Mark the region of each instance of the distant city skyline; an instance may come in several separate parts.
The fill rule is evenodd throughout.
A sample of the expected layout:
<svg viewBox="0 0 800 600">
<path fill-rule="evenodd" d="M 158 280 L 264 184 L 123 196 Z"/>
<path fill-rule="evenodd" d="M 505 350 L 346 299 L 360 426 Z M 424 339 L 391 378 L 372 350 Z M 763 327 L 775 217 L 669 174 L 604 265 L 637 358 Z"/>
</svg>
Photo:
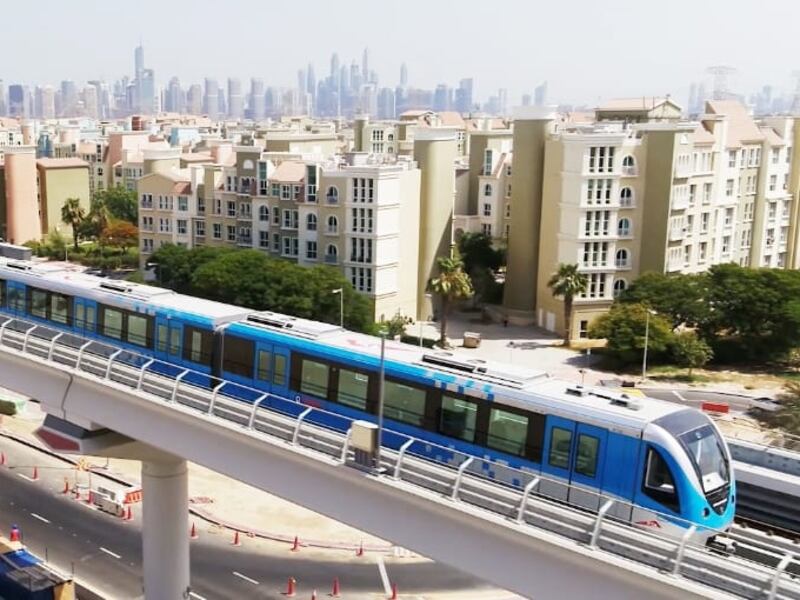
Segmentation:
<svg viewBox="0 0 800 600">
<path fill-rule="evenodd" d="M 342 65 L 361 61 L 364 48 L 369 48 L 370 69 L 376 71 L 380 84 L 392 87 L 399 82 L 402 62 L 407 65 L 409 85 L 433 90 L 440 82 L 455 87 L 461 78 L 474 78 L 476 98 L 485 99 L 505 87 L 510 105 L 519 104 L 523 94 L 533 94 L 536 86 L 547 80 L 552 101 L 591 105 L 604 98 L 671 94 L 685 104 L 690 84 L 702 78 L 706 65 L 729 65 L 739 69 L 730 89 L 750 94 L 768 83 L 781 93 L 793 91 L 794 57 L 800 56 L 800 42 L 792 29 L 800 10 L 792 0 L 752 3 L 744 0 L 693 2 L 678 0 L 652 14 L 635 0 L 610 0 L 604 4 L 575 0 L 567 7 L 513 1 L 496 10 L 470 0 L 461 2 L 457 11 L 437 3 L 409 0 L 398 5 L 355 0 L 337 4 L 311 0 L 301 5 L 280 5 L 280 10 L 263 3 L 237 0 L 221 5 L 207 0 L 164 2 L 141 0 L 135 11 L 142 19 L 124 19 L 115 5 L 93 4 L 87 12 L 53 0 L 43 0 L 34 6 L 19 2 L 5 8 L 6 22 L 16 24 L 5 32 L 1 44 L 14 59 L 3 65 L 0 77 L 6 82 L 55 85 L 62 80 L 111 82 L 125 75 L 133 76 L 130 51 L 141 41 L 147 50 L 147 65 L 155 71 L 157 85 L 165 87 L 174 75 L 187 85 L 215 77 L 222 86 L 229 76 L 249 81 L 251 77 L 263 78 L 267 85 L 294 88 L 298 69 L 312 64 L 319 79 L 326 72 L 332 51 L 338 53 Z"/>
</svg>

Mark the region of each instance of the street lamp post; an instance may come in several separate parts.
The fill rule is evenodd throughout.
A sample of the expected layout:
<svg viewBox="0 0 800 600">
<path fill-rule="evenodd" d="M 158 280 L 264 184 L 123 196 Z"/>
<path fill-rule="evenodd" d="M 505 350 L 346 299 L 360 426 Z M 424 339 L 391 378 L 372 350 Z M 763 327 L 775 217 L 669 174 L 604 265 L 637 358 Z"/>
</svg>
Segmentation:
<svg viewBox="0 0 800 600">
<path fill-rule="evenodd" d="M 339 288 L 332 290 L 331 294 L 338 294 L 340 301 L 340 327 L 344 329 L 344 322 L 343 299 L 343 288 Z"/>
<path fill-rule="evenodd" d="M 646 320 L 645 337 L 643 354 L 642 369 L 642 380 L 646 380 L 647 362 L 648 349 L 649 339 L 649 323 L 651 314 L 655 314 L 655 311 L 647 309 Z"/>
<path fill-rule="evenodd" d="M 381 453 L 384 413 L 385 374 L 385 352 L 386 330 L 381 330 L 380 335 L 381 339 L 380 362 L 379 388 L 378 403 L 378 429 L 377 436 L 376 461 L 376 469 L 380 471 L 381 467 Z"/>
</svg>

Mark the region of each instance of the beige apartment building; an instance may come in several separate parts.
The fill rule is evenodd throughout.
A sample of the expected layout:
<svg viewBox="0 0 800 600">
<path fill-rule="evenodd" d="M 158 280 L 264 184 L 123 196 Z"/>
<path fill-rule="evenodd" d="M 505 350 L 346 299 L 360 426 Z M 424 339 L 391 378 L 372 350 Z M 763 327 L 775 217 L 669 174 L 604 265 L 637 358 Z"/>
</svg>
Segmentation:
<svg viewBox="0 0 800 600">
<path fill-rule="evenodd" d="M 65 158 L 63 159 L 40 159 L 36 161 L 41 232 L 43 236 L 54 230 L 59 231 L 68 239 L 72 236 L 72 227 L 62 222 L 61 211 L 67 199 L 72 198 L 79 198 L 80 206 L 88 213 L 90 206 L 90 179 L 88 163 L 76 158 Z"/>
<path fill-rule="evenodd" d="M 564 329 L 562 301 L 554 299 L 546 283 L 561 263 L 577 263 L 588 279 L 588 291 L 575 300 L 571 331 L 574 338 L 585 337 L 592 320 L 607 311 L 615 297 L 643 272 L 687 273 L 704 271 L 714 264 L 733 262 L 744 266 L 798 268 L 797 193 L 799 172 L 793 151 L 800 129 L 792 117 L 769 117 L 756 122 L 738 102 L 710 101 L 696 123 L 680 120 L 680 109 L 668 99 L 650 99 L 644 109 L 640 100 L 619 100 L 598 110 L 595 122 L 577 124 L 531 108 L 518 115 L 514 127 L 514 163 L 516 167 L 511 200 L 508 269 L 504 305 L 510 319 L 535 324 L 560 334 Z"/>
</svg>

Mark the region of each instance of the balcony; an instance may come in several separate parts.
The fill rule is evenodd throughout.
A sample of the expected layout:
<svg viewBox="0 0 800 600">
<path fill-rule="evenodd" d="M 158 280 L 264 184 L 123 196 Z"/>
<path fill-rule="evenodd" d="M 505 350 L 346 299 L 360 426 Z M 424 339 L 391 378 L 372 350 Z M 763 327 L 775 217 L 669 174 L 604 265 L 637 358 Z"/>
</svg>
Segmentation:
<svg viewBox="0 0 800 600">
<path fill-rule="evenodd" d="M 326 203 L 329 204 L 338 204 L 339 200 L 338 194 L 328 194 L 326 197 Z"/>
<path fill-rule="evenodd" d="M 627 177 L 633 177 L 637 176 L 637 168 L 634 166 L 621 166 L 621 175 Z"/>
<path fill-rule="evenodd" d="M 240 236 L 241 237 L 237 237 L 236 241 L 237 245 L 251 247 L 252 245 L 252 237 Z"/>
<path fill-rule="evenodd" d="M 338 254 L 326 254 L 324 257 L 324 262 L 327 264 L 338 264 Z"/>
<path fill-rule="evenodd" d="M 682 241 L 685 236 L 685 228 L 674 228 L 670 230 L 669 239 L 670 242 Z"/>
<path fill-rule="evenodd" d="M 242 183 L 238 186 L 237 193 L 244 195 L 256 195 L 256 181 L 250 181 L 252 182 L 242 184 Z"/>
<path fill-rule="evenodd" d="M 684 164 L 676 163 L 674 170 L 674 178 L 684 179 L 690 177 L 692 173 L 692 167 L 688 164 Z"/>
</svg>

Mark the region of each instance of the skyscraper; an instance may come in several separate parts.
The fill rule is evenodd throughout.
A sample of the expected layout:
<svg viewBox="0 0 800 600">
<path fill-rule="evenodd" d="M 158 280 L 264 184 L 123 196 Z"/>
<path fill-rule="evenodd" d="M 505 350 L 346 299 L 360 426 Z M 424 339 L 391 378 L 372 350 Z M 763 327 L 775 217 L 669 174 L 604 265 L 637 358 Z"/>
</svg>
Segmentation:
<svg viewBox="0 0 800 600">
<path fill-rule="evenodd" d="M 534 89 L 534 104 L 537 106 L 545 106 L 547 102 L 547 98 L 548 84 L 546 80 Z"/>
<path fill-rule="evenodd" d="M 365 48 L 362 55 L 362 60 L 361 75 L 363 83 L 370 83 L 369 54 L 369 49 Z"/>
<path fill-rule="evenodd" d="M 16 117 L 32 117 L 31 95 L 28 86 L 17 84 L 9 86 L 9 116 Z"/>
<path fill-rule="evenodd" d="M 447 111 L 451 109 L 453 93 L 450 87 L 443 83 L 437 85 L 434 94 L 433 110 L 441 112 L 442 111 Z"/>
<path fill-rule="evenodd" d="M 75 82 L 71 80 L 65 80 L 61 82 L 61 107 L 60 112 L 61 116 L 73 116 L 76 114 L 77 102 L 77 90 Z"/>
<path fill-rule="evenodd" d="M 237 78 L 228 78 L 228 112 L 229 116 L 235 119 L 241 119 L 244 114 L 244 100 L 242 92 L 241 80 Z"/>
<path fill-rule="evenodd" d="M 91 119 L 97 119 L 99 116 L 99 106 L 97 88 L 91 85 L 86 85 L 82 92 L 83 100 L 84 114 Z"/>
<path fill-rule="evenodd" d="M 183 112 L 184 108 L 183 103 L 182 92 L 178 77 L 172 77 L 169 82 L 166 94 L 165 105 L 165 110 L 169 112 Z"/>
<path fill-rule="evenodd" d="M 251 118 L 255 120 L 262 120 L 265 115 L 265 96 L 264 83 L 263 79 L 257 78 L 251 79 L 250 102 L 250 108 Z"/>
<path fill-rule="evenodd" d="M 154 114 L 156 111 L 156 100 L 155 77 L 153 69 L 145 69 L 141 72 L 141 76 L 137 79 L 139 96 L 139 102 L 138 111 L 144 114 Z"/>
<path fill-rule="evenodd" d="M 135 62 L 135 76 L 138 78 L 144 69 L 144 50 L 141 44 L 135 48 L 135 54 L 134 58 Z"/>
<path fill-rule="evenodd" d="M 315 71 L 313 65 L 309 62 L 306 72 L 306 91 L 310 98 L 309 105 L 310 103 L 310 110 L 312 115 L 316 113 L 316 96 L 317 96 Z"/>
<path fill-rule="evenodd" d="M 203 113 L 203 96 L 202 87 L 198 84 L 194 84 L 190 86 L 187 95 L 187 103 L 186 110 L 188 114 L 199 115 Z"/>
<path fill-rule="evenodd" d="M 3 80 L 0 80 L 0 116 L 6 116 L 7 112 L 7 104 L 6 89 Z"/>
<path fill-rule="evenodd" d="M 361 72 L 358 65 L 355 60 L 351 63 L 350 72 L 350 90 L 357 94 L 363 82 Z"/>
<path fill-rule="evenodd" d="M 205 78 L 204 112 L 213 120 L 219 119 L 219 87 L 216 79 L 210 78 Z"/>
<path fill-rule="evenodd" d="M 402 62 L 400 69 L 400 87 L 407 87 L 408 83 L 408 74 L 406 62 Z"/>
<path fill-rule="evenodd" d="M 331 57 L 330 68 L 330 76 L 334 83 L 334 84 L 338 84 L 339 77 L 340 65 L 338 54 L 334 52 Z"/>
<path fill-rule="evenodd" d="M 473 110 L 474 104 L 473 96 L 474 84 L 474 80 L 471 78 L 467 78 L 460 80 L 459 87 L 456 91 L 455 98 L 455 107 L 458 112 L 463 113 L 469 113 Z"/>
<path fill-rule="evenodd" d="M 51 85 L 46 85 L 41 87 L 37 86 L 35 90 L 34 107 L 34 116 L 38 118 L 47 119 L 54 119 L 56 114 L 55 107 L 55 90 Z"/>
</svg>

